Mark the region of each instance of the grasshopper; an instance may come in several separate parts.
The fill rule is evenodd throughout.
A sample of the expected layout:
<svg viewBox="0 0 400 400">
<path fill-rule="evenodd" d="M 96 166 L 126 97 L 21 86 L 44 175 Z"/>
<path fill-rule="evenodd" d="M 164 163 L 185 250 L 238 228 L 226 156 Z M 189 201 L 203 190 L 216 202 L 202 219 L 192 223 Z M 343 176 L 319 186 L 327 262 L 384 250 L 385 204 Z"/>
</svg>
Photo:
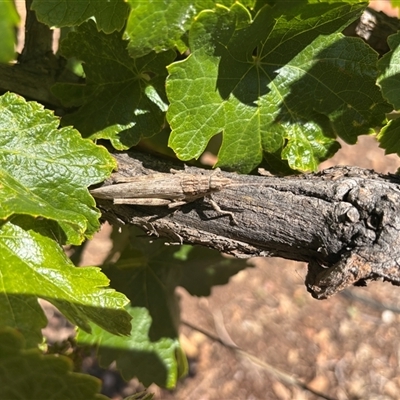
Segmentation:
<svg viewBox="0 0 400 400">
<path fill-rule="evenodd" d="M 234 221 L 233 212 L 223 211 L 210 197 L 211 194 L 221 190 L 232 183 L 231 179 L 219 176 L 217 174 L 201 175 L 171 170 L 172 174 L 160 173 L 142 176 L 125 178 L 120 178 L 115 184 L 94 189 L 89 192 L 97 198 L 113 200 L 114 204 L 140 205 L 151 206 L 168 206 L 168 208 L 175 208 L 207 196 L 214 209 L 223 214 L 229 214 Z"/>
</svg>

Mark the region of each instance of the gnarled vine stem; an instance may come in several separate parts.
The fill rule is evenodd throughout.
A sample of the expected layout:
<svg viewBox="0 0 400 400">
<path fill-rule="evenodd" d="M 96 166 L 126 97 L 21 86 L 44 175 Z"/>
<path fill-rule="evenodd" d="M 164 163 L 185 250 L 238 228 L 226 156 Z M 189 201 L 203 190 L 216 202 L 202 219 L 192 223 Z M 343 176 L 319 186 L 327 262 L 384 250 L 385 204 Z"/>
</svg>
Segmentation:
<svg viewBox="0 0 400 400">
<path fill-rule="evenodd" d="M 103 212 L 103 217 L 111 222 L 138 225 L 150 235 L 164 237 L 173 243 L 187 243 L 206 246 L 239 257 L 276 256 L 308 263 L 307 288 L 315 298 L 321 299 L 329 297 L 352 284 L 363 285 L 369 280 L 383 279 L 400 285 L 400 194 L 399 177 L 392 175 L 382 175 L 369 170 L 353 167 L 334 167 L 315 174 L 285 177 L 241 175 L 221 172 L 222 176 L 232 179 L 233 184 L 212 195 L 212 199 L 222 209 L 234 213 L 236 223 L 227 215 L 219 213 L 206 197 L 187 204 L 174 211 L 165 207 L 114 205 L 110 200 L 99 200 L 98 203 Z M 120 167 L 107 185 L 119 176 L 136 176 L 162 172 L 184 167 L 143 154 L 131 152 L 115 155 Z M 191 167 L 189 172 L 201 174 L 210 172 Z"/>
</svg>

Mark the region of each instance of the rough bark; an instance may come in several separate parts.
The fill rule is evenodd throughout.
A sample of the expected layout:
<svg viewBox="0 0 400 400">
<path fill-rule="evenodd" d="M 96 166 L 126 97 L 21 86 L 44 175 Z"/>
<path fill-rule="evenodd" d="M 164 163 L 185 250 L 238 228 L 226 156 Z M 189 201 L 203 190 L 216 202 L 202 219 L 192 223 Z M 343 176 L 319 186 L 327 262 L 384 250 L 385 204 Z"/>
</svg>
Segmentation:
<svg viewBox="0 0 400 400">
<path fill-rule="evenodd" d="M 79 78 L 66 68 L 66 59 L 55 55 L 52 50 L 53 36 L 53 31 L 46 25 L 41 23 L 37 20 L 35 12 L 30 9 L 32 0 L 26 0 L 25 41 L 23 51 L 18 57 L 18 62 L 7 64 L 0 64 L 0 94 L 9 91 L 17 93 L 27 98 L 40 102 L 53 109 L 63 112 L 63 108 L 59 99 L 51 93 L 51 87 L 58 82 L 78 83 Z"/>
<path fill-rule="evenodd" d="M 369 170 L 353 167 L 334 167 L 315 174 L 285 177 L 239 175 L 232 173 L 220 172 L 221 176 L 231 179 L 234 183 L 213 194 L 212 198 L 222 210 L 234 212 L 236 224 L 230 217 L 215 210 L 207 196 L 173 210 L 167 207 L 116 205 L 108 200 L 97 200 L 105 218 L 112 223 L 132 224 L 139 226 L 150 235 L 165 237 L 172 243 L 188 243 L 206 246 L 237 257 L 276 256 L 309 263 L 306 287 L 317 299 L 327 298 L 350 285 L 365 285 L 368 280 L 384 279 L 400 286 L 399 256 L 400 240 L 400 178 L 394 175 L 382 175 Z M 169 171 L 170 168 L 178 169 L 184 166 L 170 163 L 140 153 L 132 152 L 115 155 L 120 168 L 106 184 L 110 184 L 121 176 L 137 176 Z M 212 172 L 192 167 L 185 169 L 194 174 L 208 174 Z"/>
</svg>

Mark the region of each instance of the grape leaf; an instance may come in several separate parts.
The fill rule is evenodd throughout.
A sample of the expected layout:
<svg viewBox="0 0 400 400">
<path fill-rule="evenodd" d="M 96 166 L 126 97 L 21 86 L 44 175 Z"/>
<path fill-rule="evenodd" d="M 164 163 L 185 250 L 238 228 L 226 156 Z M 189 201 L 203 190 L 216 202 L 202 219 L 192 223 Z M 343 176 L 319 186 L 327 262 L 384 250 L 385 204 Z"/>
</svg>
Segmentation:
<svg viewBox="0 0 400 400">
<path fill-rule="evenodd" d="M 29 345 L 36 344 L 40 335 L 40 330 L 46 324 L 36 299 L 41 298 L 53 303 L 73 324 L 79 325 L 83 329 L 90 330 L 89 321 L 94 322 L 105 329 L 117 334 L 128 334 L 130 330 L 130 318 L 123 308 L 128 302 L 126 297 L 112 289 L 105 289 L 109 281 L 99 268 L 76 268 L 66 256 L 62 248 L 54 241 L 52 226 L 47 220 L 37 220 L 31 217 L 21 216 L 14 217 L 8 222 L 2 224 L 0 228 L 0 269 L 1 273 L 0 294 L 0 326 L 13 326 L 23 332 Z"/>
<path fill-rule="evenodd" d="M 178 334 L 179 320 L 179 306 L 174 292 L 179 280 L 180 270 L 173 256 L 176 249 L 165 246 L 162 240 L 152 243 L 147 239 L 135 238 L 133 242 L 123 251 L 117 263 L 111 267 L 102 269 L 111 281 L 110 285 L 118 291 L 125 294 L 130 300 L 132 307 L 146 307 L 150 314 L 152 322 L 149 332 L 150 339 L 156 341 L 163 337 L 176 338 Z M 136 232 L 135 228 L 130 230 Z"/>
<path fill-rule="evenodd" d="M 103 289 L 109 282 L 97 269 L 76 269 L 64 254 L 59 244 L 78 243 L 98 229 L 98 215 L 93 198 L 88 193 L 87 186 L 104 180 L 115 166 L 115 162 L 105 149 L 81 138 L 78 132 L 70 128 L 57 129 L 59 121 L 51 112 L 34 102 L 27 102 L 19 96 L 9 93 L 0 97 L 0 201 L 2 205 L 0 213 L 0 269 L 2 278 L 0 288 L 1 315 L 0 324 L 14 326 L 24 333 L 29 345 L 37 344 L 41 339 L 40 330 L 46 322 L 37 302 L 37 297 L 46 299 L 54 304 L 74 323 L 88 330 L 88 319 L 93 321 L 114 332 L 124 333 L 129 322 L 129 318 L 122 308 L 128 302 L 124 295 Z M 111 316 L 117 317 L 112 321 Z"/>
<path fill-rule="evenodd" d="M 130 336 L 116 336 L 109 333 L 96 326 L 92 326 L 92 333 L 88 334 L 82 331 L 78 331 L 77 340 L 79 344 L 98 345 L 98 355 L 100 359 L 100 365 L 106 368 L 115 360 L 118 368 L 126 381 L 136 376 L 145 386 L 155 383 L 160 386 L 165 387 L 170 389 L 175 387 L 177 380 L 187 372 L 187 366 L 186 359 L 182 352 L 177 339 L 167 338 L 161 338 L 156 341 L 149 340 L 148 333 L 151 322 L 151 318 L 148 312 L 145 308 L 133 307 L 126 308 L 132 317 L 132 328 Z"/>
<path fill-rule="evenodd" d="M 163 337 L 174 338 L 178 336 L 179 320 L 179 306 L 175 293 L 176 286 L 181 285 L 191 293 L 200 296 L 209 295 L 212 286 L 227 283 L 230 277 L 248 265 L 242 260 L 229 259 L 222 256 L 219 252 L 201 247 L 182 246 L 178 252 L 175 247 L 165 246 L 162 240 L 155 242 L 151 241 L 147 238 L 132 237 L 131 243 L 122 253 L 117 263 L 103 270 L 110 280 L 110 286 L 128 297 L 133 307 L 146 307 L 151 315 L 152 323 L 148 334 L 153 341 Z M 130 228 L 131 235 L 142 235 L 139 230 Z"/>
<path fill-rule="evenodd" d="M 188 48 L 184 37 L 194 18 L 201 10 L 214 8 L 217 3 L 227 6 L 231 6 L 236 0 L 223 0 L 219 1 L 211 0 L 170 0 L 167 2 L 161 2 L 157 0 L 148 0 L 144 2 L 140 0 L 129 0 L 132 10 L 127 22 L 125 33 L 125 37 L 130 40 L 128 47 L 129 53 L 134 57 L 139 57 L 154 51 L 158 52 L 176 48 L 182 53 Z M 253 5 L 254 1 L 249 1 L 244 2 L 249 6 Z M 153 29 L 156 25 L 157 29 Z"/>
<path fill-rule="evenodd" d="M 121 39 L 122 33 L 117 32 L 109 35 L 97 32 L 94 22 L 90 21 L 80 26 L 75 32 L 69 33 L 67 37 L 61 44 L 61 53 L 66 57 L 76 57 L 84 62 L 83 66 L 86 76 L 86 83 L 82 85 L 59 84 L 53 85 L 53 92 L 67 105 L 81 106 L 78 111 L 65 116 L 62 121 L 63 125 L 71 124 L 80 131 L 82 135 L 95 139 L 103 138 L 111 140 L 114 147 L 120 150 L 133 146 L 143 137 L 149 137 L 159 132 L 165 123 L 165 112 L 167 108 L 165 90 L 166 66 L 176 57 L 173 51 L 159 54 L 152 53 L 134 60 L 128 54 L 126 48 L 127 42 Z"/>
<path fill-rule="evenodd" d="M 11 93 L 0 96 L 0 201 L 2 205 L 0 218 L 5 219 L 14 213 L 31 215 L 35 217 L 42 217 L 58 221 L 62 234 L 57 236 L 61 243 L 80 244 L 85 237 L 90 237 L 99 227 L 98 218 L 100 213 L 94 208 L 95 204 L 86 187 L 104 180 L 115 166 L 115 161 L 104 148 L 94 145 L 91 141 L 82 139 L 78 132 L 69 127 L 58 130 L 59 119 L 36 102 L 26 102 L 23 98 Z"/>
<path fill-rule="evenodd" d="M 391 50 L 380 59 L 378 63 L 379 72 L 380 74 L 377 81 L 382 90 L 383 96 L 393 105 L 396 110 L 400 110 L 400 96 L 397 89 L 400 85 L 400 33 L 397 33 L 388 37 L 388 43 Z"/>
<path fill-rule="evenodd" d="M 38 344 L 43 343 L 43 336 L 41 330 L 45 328 L 48 322 L 48 321 L 42 309 L 38 303 L 38 297 L 22 295 L 11 293 L 4 293 L 2 286 L 0 289 L 0 307 L 2 311 L 0 315 L 0 328 L 9 327 L 14 328 L 24 336 L 27 348 L 37 348 Z M 0 256 L 1 262 L 3 262 L 5 258 L 4 256 Z M 3 272 L 1 267 L 0 269 L 1 273 Z M 8 279 L 6 275 L 4 279 Z"/>
<path fill-rule="evenodd" d="M 345 37 L 338 32 L 360 15 L 366 3 L 352 2 L 277 2 L 274 6 L 264 5 L 253 20 L 248 11 L 237 2 L 229 9 L 219 6 L 214 11 L 204 10 L 198 15 L 189 32 L 191 54 L 186 60 L 174 63 L 168 68 L 167 93 L 170 103 L 167 117 L 172 129 L 169 144 L 183 161 L 201 156 L 211 137 L 222 131 L 223 140 L 218 156 L 218 166 L 249 172 L 260 163 L 264 154 L 280 151 L 283 159 L 287 159 L 291 168 L 303 171 L 316 169 L 319 162 L 331 156 L 339 147 L 335 140 L 336 134 L 349 143 L 355 143 L 358 135 L 369 133 L 373 127 L 382 123 L 389 108 L 382 98 L 375 83 L 377 54 L 359 39 Z"/>
<path fill-rule="evenodd" d="M 200 247 L 182 246 L 177 252 L 176 248 L 164 245 L 163 241 L 153 242 L 146 238 L 136 237 L 122 253 L 117 263 L 103 270 L 111 280 L 110 285 L 117 290 L 126 294 L 131 301 L 132 333 L 131 338 L 116 338 L 93 327 L 94 335 L 79 333 L 78 340 L 91 343 L 98 343 L 102 366 L 106 366 L 114 360 L 126 379 L 136 376 L 146 385 L 155 382 L 167 387 L 173 387 L 186 368 L 178 347 L 176 353 L 167 353 L 169 357 L 159 355 L 165 365 L 161 370 L 160 361 L 154 358 L 153 344 L 164 346 L 177 345 L 179 318 L 179 307 L 175 293 L 176 286 L 181 285 L 195 295 L 208 295 L 212 286 L 226 283 L 231 276 L 247 266 L 244 261 L 225 258 L 218 252 Z M 131 234 L 140 233 L 136 228 L 130 228 Z M 178 359 L 167 359 L 173 355 Z"/>
<path fill-rule="evenodd" d="M 31 8 L 35 11 L 38 20 L 50 26 L 63 27 L 80 25 L 91 17 L 95 18 L 98 29 L 106 33 L 110 33 L 123 28 L 130 11 L 128 4 L 122 0 L 33 0 Z"/>
<path fill-rule="evenodd" d="M 398 33 L 388 37 L 388 43 L 391 50 L 379 60 L 378 65 L 380 75 L 377 81 L 379 86 L 381 87 L 383 96 L 392 104 L 395 110 L 400 110 L 400 97 L 397 89 L 400 87 L 400 34 Z M 399 138 L 400 130 L 400 120 L 398 119 L 391 120 L 380 132 L 378 136 L 380 147 L 384 148 L 386 154 L 396 153 L 400 156 L 400 142 Z"/>
<path fill-rule="evenodd" d="M 178 285 L 184 287 L 191 295 L 200 296 L 209 296 L 213 286 L 227 284 L 232 276 L 251 265 L 247 264 L 245 260 L 241 259 L 226 258 L 217 251 L 198 246 L 182 246 L 181 250 L 174 254 L 174 258 L 179 261 L 177 266 L 181 266 L 181 272 Z"/>
<path fill-rule="evenodd" d="M 18 25 L 19 21 L 19 17 L 17 11 L 16 11 L 14 2 L 11 0 L 6 0 L 4 1 L 0 1 L 0 33 L 1 31 L 0 40 L 0 62 L 5 63 L 10 61 L 15 58 L 15 49 L 16 35 L 15 31 Z"/>
<path fill-rule="evenodd" d="M 389 154 L 396 153 L 400 156 L 400 119 L 396 117 L 396 119 L 389 121 L 387 125 L 382 128 L 378 136 L 379 143 L 381 148 L 385 149 L 385 154 Z"/>
<path fill-rule="evenodd" d="M 27 187 L 14 178 L 5 169 L 0 169 L 0 183 L 1 187 L 0 194 L 1 207 L 0 212 L 0 219 L 6 219 L 14 214 L 24 214 L 44 217 L 53 220 L 62 222 L 70 225 L 78 231 L 83 231 L 86 227 L 86 220 L 82 215 L 66 210 L 58 209 L 49 201 L 45 202 L 39 195 L 36 195 Z"/>
<path fill-rule="evenodd" d="M 128 19 L 124 36 L 130 40 L 128 50 L 131 56 L 138 57 L 145 55 L 153 51 L 159 52 L 176 47 L 182 54 L 186 49 L 186 44 L 181 38 L 188 29 L 194 17 L 199 11 L 198 7 L 200 3 L 208 3 L 212 9 L 214 1 L 173 0 L 166 3 L 155 0 L 149 0 L 145 2 L 138 0 L 129 0 L 132 11 Z M 153 28 L 157 25 L 157 29 Z"/>
<path fill-rule="evenodd" d="M 66 357 L 50 355 L 43 356 L 38 349 L 24 349 L 22 336 L 12 328 L 0 329 L 0 398 L 10 400 L 15 399 L 78 400 L 106 400 L 107 398 L 99 393 L 101 386 L 100 381 L 96 378 L 83 374 L 72 372 L 72 361 Z"/>
<path fill-rule="evenodd" d="M 391 0 L 391 4 L 393 8 L 399 8 L 400 6 L 400 0 Z"/>
</svg>

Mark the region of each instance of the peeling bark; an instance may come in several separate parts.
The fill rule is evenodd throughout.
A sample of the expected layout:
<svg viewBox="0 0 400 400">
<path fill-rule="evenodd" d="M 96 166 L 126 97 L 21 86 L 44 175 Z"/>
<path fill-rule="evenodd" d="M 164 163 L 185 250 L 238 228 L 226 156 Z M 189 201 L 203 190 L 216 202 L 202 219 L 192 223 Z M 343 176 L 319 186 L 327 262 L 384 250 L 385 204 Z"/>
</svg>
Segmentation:
<svg viewBox="0 0 400 400">
<path fill-rule="evenodd" d="M 112 223 L 134 224 L 140 227 L 150 235 L 166 237 L 172 243 L 188 243 L 206 246 L 238 257 L 275 256 L 308 263 L 307 288 L 314 297 L 320 299 L 327 298 L 350 285 L 365 285 L 368 280 L 382 279 L 400 285 L 399 263 L 400 225 L 400 178 L 395 175 L 384 175 L 356 167 L 334 167 L 315 174 L 285 177 L 239 175 L 232 173 L 221 172 L 221 176 L 232 179 L 233 184 L 218 192 L 212 194 L 212 198 L 222 210 L 234 212 L 236 225 L 230 217 L 215 210 L 207 196 L 173 210 L 164 207 L 117 205 L 108 200 L 97 200 L 104 218 Z M 121 176 L 133 176 L 151 174 L 158 172 L 169 172 L 169 168 L 182 169 L 182 165 L 167 162 L 139 153 L 132 152 L 115 155 L 120 168 L 106 184 L 110 184 Z M 193 167 L 186 167 L 187 171 L 196 174 L 213 173 Z"/>
</svg>

